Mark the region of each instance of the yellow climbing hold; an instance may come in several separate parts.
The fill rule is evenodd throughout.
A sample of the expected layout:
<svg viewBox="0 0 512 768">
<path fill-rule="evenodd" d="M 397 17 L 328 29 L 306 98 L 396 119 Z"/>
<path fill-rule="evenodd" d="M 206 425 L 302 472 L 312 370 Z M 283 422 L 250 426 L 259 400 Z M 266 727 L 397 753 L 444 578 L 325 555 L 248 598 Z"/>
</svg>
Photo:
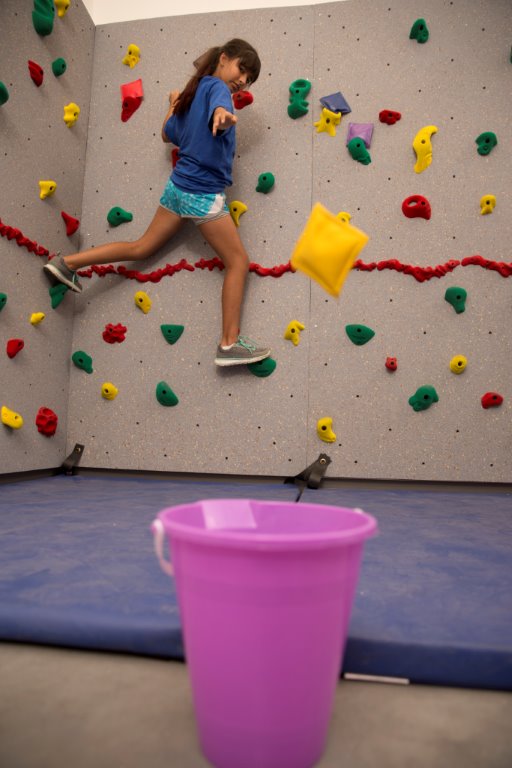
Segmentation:
<svg viewBox="0 0 512 768">
<path fill-rule="evenodd" d="M 486 195 L 481 198 L 480 203 L 481 210 L 480 211 L 481 215 L 486 215 L 492 213 L 496 204 L 496 197 L 493 195 Z"/>
<path fill-rule="evenodd" d="M 338 218 L 318 202 L 313 208 L 305 228 L 295 246 L 290 262 L 293 269 L 298 269 L 319 283 L 322 288 L 333 296 L 338 296 L 342 286 L 357 256 L 369 239 L 366 234 L 349 223 L 342 223 Z"/>
<path fill-rule="evenodd" d="M 127 53 L 122 60 L 122 63 L 132 68 L 139 62 L 140 58 L 140 48 L 134 44 L 130 44 L 127 49 Z"/>
<path fill-rule="evenodd" d="M 336 441 L 336 435 L 332 429 L 332 423 L 333 421 L 331 417 L 324 417 L 319 419 L 317 423 L 317 433 L 319 438 L 325 442 L 331 443 Z"/>
<path fill-rule="evenodd" d="M 110 382 L 105 382 L 102 386 L 101 391 L 102 397 L 108 400 L 113 400 L 118 394 L 118 389 Z"/>
<path fill-rule="evenodd" d="M 80 113 L 80 107 L 75 103 L 72 102 L 64 106 L 64 113 L 63 118 L 67 126 L 70 127 L 74 125 L 77 121 Z"/>
<path fill-rule="evenodd" d="M 300 331 L 306 329 L 304 325 L 298 321 L 294 320 L 289 323 L 285 331 L 284 335 L 284 339 L 292 341 L 295 346 L 299 345 L 300 337 Z"/>
<path fill-rule="evenodd" d="M 429 125 L 422 128 L 416 135 L 413 141 L 413 148 L 417 156 L 417 160 L 413 170 L 417 173 L 421 173 L 432 163 L 432 149 L 431 136 L 437 132 L 438 128 L 433 125 Z"/>
<path fill-rule="evenodd" d="M 39 180 L 40 195 L 40 199 L 44 199 L 54 194 L 55 190 L 56 190 L 57 186 L 56 182 L 51 180 Z"/>
<path fill-rule="evenodd" d="M 54 3 L 57 9 L 57 14 L 59 18 L 64 17 L 70 5 L 70 0 L 54 0 Z"/>
<path fill-rule="evenodd" d="M 44 320 L 45 317 L 45 313 L 41 312 L 35 312 L 37 313 L 32 313 L 30 317 L 30 322 L 32 325 L 36 325 L 40 323 Z"/>
<path fill-rule="evenodd" d="M 467 358 L 462 355 L 454 356 L 450 362 L 450 369 L 453 373 L 458 374 L 462 373 L 465 369 L 467 364 Z"/>
<path fill-rule="evenodd" d="M 23 419 L 21 415 L 11 410 L 5 406 L 2 406 L 1 411 L 1 419 L 2 423 L 9 427 L 13 429 L 20 429 L 23 425 Z"/>
<path fill-rule="evenodd" d="M 239 218 L 249 209 L 243 202 L 237 201 L 232 201 L 228 206 L 232 218 L 234 222 L 237 227 L 239 226 Z"/>
<path fill-rule="evenodd" d="M 326 132 L 333 137 L 336 135 L 336 127 L 340 124 L 342 115 L 341 112 L 333 112 L 325 107 L 322 110 L 321 118 L 313 124 L 316 127 L 317 133 Z"/>
<path fill-rule="evenodd" d="M 150 311 L 152 304 L 150 297 L 143 291 L 137 291 L 134 297 L 134 300 L 137 307 L 139 307 L 146 315 Z"/>
<path fill-rule="evenodd" d="M 349 223 L 351 219 L 351 214 L 347 212 L 343 211 L 341 211 L 335 216 L 343 223 Z"/>
</svg>

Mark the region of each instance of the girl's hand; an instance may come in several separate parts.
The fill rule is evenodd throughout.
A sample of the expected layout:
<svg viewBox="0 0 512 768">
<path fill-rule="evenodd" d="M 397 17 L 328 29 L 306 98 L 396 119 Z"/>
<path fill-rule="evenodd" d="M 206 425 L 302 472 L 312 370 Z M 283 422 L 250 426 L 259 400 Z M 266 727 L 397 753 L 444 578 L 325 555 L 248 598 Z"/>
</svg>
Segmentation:
<svg viewBox="0 0 512 768">
<path fill-rule="evenodd" d="M 236 124 L 238 119 L 235 115 L 229 112 L 221 106 L 215 109 L 213 116 L 212 129 L 212 135 L 216 136 L 218 130 L 224 130 Z"/>
</svg>

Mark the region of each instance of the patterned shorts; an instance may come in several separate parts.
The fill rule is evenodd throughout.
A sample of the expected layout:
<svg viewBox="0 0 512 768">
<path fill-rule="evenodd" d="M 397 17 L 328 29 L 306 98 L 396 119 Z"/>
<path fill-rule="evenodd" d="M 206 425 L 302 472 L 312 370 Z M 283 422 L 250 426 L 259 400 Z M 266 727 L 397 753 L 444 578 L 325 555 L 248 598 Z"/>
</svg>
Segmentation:
<svg viewBox="0 0 512 768">
<path fill-rule="evenodd" d="M 226 198 L 224 193 L 200 194 L 190 193 L 183 191 L 176 187 L 170 178 L 159 201 L 161 206 L 181 217 L 191 219 L 197 226 L 217 219 L 229 214 L 229 210 L 225 201 Z"/>
</svg>

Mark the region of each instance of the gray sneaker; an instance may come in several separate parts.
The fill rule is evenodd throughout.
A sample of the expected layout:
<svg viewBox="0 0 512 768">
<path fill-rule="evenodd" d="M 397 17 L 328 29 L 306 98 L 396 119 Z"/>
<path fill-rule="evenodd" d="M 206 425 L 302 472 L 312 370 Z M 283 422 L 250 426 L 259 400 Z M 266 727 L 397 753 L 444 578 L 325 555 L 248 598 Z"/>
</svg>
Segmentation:
<svg viewBox="0 0 512 768">
<path fill-rule="evenodd" d="M 80 283 L 75 270 L 68 268 L 65 263 L 63 257 L 59 255 L 55 257 L 45 265 L 44 264 L 43 270 L 48 274 L 55 278 L 59 282 L 65 285 L 72 290 L 78 293 L 81 293 L 83 289 Z"/>
<path fill-rule="evenodd" d="M 215 364 L 219 366 L 229 366 L 256 363 L 270 356 L 271 350 L 265 347 L 259 347 L 256 342 L 243 336 L 239 336 L 237 341 L 232 345 L 230 349 L 225 350 L 219 345 L 217 349 L 217 355 L 215 359 Z"/>
</svg>

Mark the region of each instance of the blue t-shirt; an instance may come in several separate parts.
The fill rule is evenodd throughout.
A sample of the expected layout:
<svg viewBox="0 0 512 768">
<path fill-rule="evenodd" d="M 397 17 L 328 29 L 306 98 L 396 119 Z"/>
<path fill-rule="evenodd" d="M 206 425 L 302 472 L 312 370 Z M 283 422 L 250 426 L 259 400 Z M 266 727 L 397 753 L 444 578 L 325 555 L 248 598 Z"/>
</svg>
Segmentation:
<svg viewBox="0 0 512 768">
<path fill-rule="evenodd" d="M 234 125 L 212 136 L 210 121 L 216 108 L 221 107 L 232 113 L 233 109 L 230 90 L 221 79 L 211 76 L 203 76 L 200 81 L 195 95 L 187 113 L 183 115 L 171 115 L 165 126 L 165 134 L 179 149 L 179 159 L 171 175 L 172 180 L 178 188 L 186 192 L 199 193 L 219 193 L 232 184 L 232 165 L 235 152 L 236 138 Z"/>
</svg>

